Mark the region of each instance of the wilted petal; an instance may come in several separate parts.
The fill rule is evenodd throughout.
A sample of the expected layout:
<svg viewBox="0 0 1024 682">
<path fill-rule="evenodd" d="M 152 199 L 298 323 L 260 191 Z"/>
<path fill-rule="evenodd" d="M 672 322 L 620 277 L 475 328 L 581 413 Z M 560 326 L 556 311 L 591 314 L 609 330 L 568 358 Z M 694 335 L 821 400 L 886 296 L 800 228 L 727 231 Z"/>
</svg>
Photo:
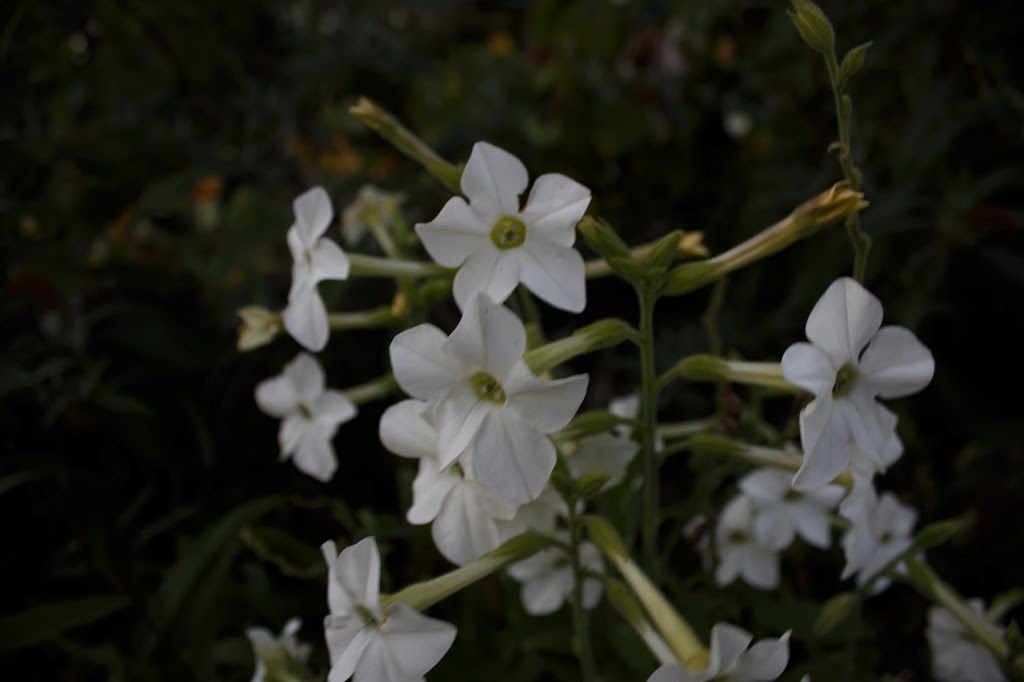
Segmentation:
<svg viewBox="0 0 1024 682">
<path fill-rule="evenodd" d="M 388 648 L 398 663 L 401 670 L 411 677 L 422 676 L 436 665 L 450 648 L 456 635 L 456 627 L 448 623 L 425 616 L 403 604 L 393 604 L 387 610 L 386 619 L 379 628 Z"/>
<path fill-rule="evenodd" d="M 451 268 L 458 267 L 473 253 L 489 246 L 494 249 L 490 239 L 490 232 L 494 225 L 483 224 L 461 197 L 453 197 L 445 205 L 433 221 L 416 225 L 415 230 L 426 250 L 433 260 L 443 266 Z"/>
<path fill-rule="evenodd" d="M 460 309 L 465 310 L 470 303 L 472 296 L 478 293 L 484 294 L 498 303 L 505 301 L 515 288 L 520 278 L 520 271 L 517 259 L 511 250 L 500 251 L 492 245 L 487 245 L 472 253 L 456 274 L 453 284 L 453 295 Z"/>
<path fill-rule="evenodd" d="M 517 417 L 505 410 L 501 412 L 489 412 L 481 424 L 474 452 L 474 467 L 479 481 L 505 499 L 518 503 L 525 503 L 537 497 L 543 489 L 554 467 L 556 456 L 554 446 L 546 437 Z"/>
<path fill-rule="evenodd" d="M 428 324 L 421 324 L 398 334 L 393 340 L 389 349 L 392 367 L 396 380 L 403 390 L 414 397 L 422 399 L 431 399 L 467 377 L 465 365 L 458 358 L 444 351 L 443 347 L 447 337 L 435 326 Z"/>
<path fill-rule="evenodd" d="M 575 415 L 585 396 L 590 376 L 583 374 L 555 380 L 542 380 L 533 375 L 524 363 L 517 363 L 510 373 L 505 383 L 508 400 L 504 410 L 512 410 L 524 421 L 543 433 L 549 433 L 565 426 Z"/>
<path fill-rule="evenodd" d="M 499 381 L 503 381 L 505 376 L 522 357 L 526 346 L 526 333 L 523 324 L 515 314 L 493 300 L 486 294 L 480 293 L 470 298 L 459 323 L 443 346 L 444 351 L 459 356 L 469 365 L 479 368 L 490 374 Z"/>
<path fill-rule="evenodd" d="M 807 338 L 827 353 L 836 367 L 855 360 L 873 335 L 879 330 L 884 312 L 878 299 L 852 278 L 842 277 L 832 283 L 814 307 L 808 318 L 805 329 Z"/>
<path fill-rule="evenodd" d="M 934 372 L 934 359 L 930 351 L 917 338 L 913 333 L 902 327 L 888 326 L 879 330 L 864 353 L 859 366 L 862 381 L 866 382 L 869 393 L 885 398 L 896 398 L 912 394 L 922 389 L 930 382 Z"/>
<path fill-rule="evenodd" d="M 329 336 L 329 332 L 326 308 L 314 285 L 296 290 L 294 296 L 290 296 L 288 304 L 282 313 L 282 317 L 285 328 L 293 338 L 306 348 L 313 351 L 320 351 L 325 347 Z"/>
<path fill-rule="evenodd" d="M 572 246 L 575 240 L 575 225 L 583 216 L 591 200 L 591 190 L 562 174 L 553 173 L 542 175 L 536 179 L 521 215 L 529 233 L 541 235 L 546 239 L 564 246 Z"/>
<path fill-rule="evenodd" d="M 400 456 L 412 458 L 436 458 L 438 449 L 437 431 L 424 417 L 423 413 L 426 407 L 426 401 L 411 399 L 407 399 L 390 406 L 382 415 L 379 425 L 379 436 L 382 443 L 388 450 Z"/>
<path fill-rule="evenodd" d="M 304 244 L 309 248 L 326 231 L 333 217 L 333 208 L 327 192 L 321 186 L 316 186 L 305 192 L 293 201 L 293 208 L 295 216 L 295 222 L 294 226 L 298 231 Z"/>
<path fill-rule="evenodd" d="M 506 151 L 485 142 L 478 142 L 474 146 L 462 174 L 460 183 L 463 193 L 468 197 L 473 208 L 477 215 L 484 217 L 494 216 L 494 220 L 504 215 L 516 215 L 519 211 L 519 195 L 525 190 L 528 183 L 528 174 L 524 165 L 514 156 Z"/>
<path fill-rule="evenodd" d="M 837 368 L 827 354 L 816 346 L 808 343 L 799 342 L 790 346 L 785 352 L 781 360 L 781 366 L 783 374 L 787 381 L 809 391 L 816 396 L 831 394 L 836 378 Z"/>
<path fill-rule="evenodd" d="M 543 239 L 531 239 L 528 233 L 527 241 L 515 252 L 519 265 L 519 279 L 526 287 L 540 298 L 556 308 L 574 313 L 580 313 L 586 306 L 585 270 L 583 258 L 575 249 Z"/>
</svg>

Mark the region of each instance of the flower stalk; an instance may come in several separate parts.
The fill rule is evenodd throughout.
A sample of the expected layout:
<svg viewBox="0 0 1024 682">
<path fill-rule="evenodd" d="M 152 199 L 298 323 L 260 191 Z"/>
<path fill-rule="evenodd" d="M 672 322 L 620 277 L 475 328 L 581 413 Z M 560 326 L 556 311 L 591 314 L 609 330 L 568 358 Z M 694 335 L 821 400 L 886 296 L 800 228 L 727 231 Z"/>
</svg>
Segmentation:
<svg viewBox="0 0 1024 682">
<path fill-rule="evenodd" d="M 328 324 L 331 330 L 345 330 L 373 328 L 387 326 L 395 319 L 391 305 L 374 308 L 366 311 L 347 313 L 329 313 L 328 318 Z"/>
<path fill-rule="evenodd" d="M 639 429 L 642 459 L 644 502 L 642 521 L 642 543 L 645 566 L 656 581 L 659 574 L 657 543 L 659 488 L 658 474 L 659 462 L 655 446 L 657 425 L 656 419 L 658 383 L 655 371 L 653 318 L 656 295 L 649 290 L 637 288 L 640 310 L 640 330 L 641 378 L 639 416 Z"/>
<path fill-rule="evenodd" d="M 351 387 L 343 391 L 348 400 L 357 405 L 363 404 L 392 395 L 397 391 L 398 386 L 394 378 L 391 374 L 387 374 L 379 378 L 366 383 Z"/>
<path fill-rule="evenodd" d="M 751 445 L 721 436 L 709 434 L 695 435 L 679 446 L 691 451 L 737 458 L 757 466 L 768 466 L 796 473 L 804 462 L 801 456 L 781 449 Z M 849 471 L 843 471 L 831 482 L 849 489 L 853 487 L 853 479 Z"/>
<path fill-rule="evenodd" d="M 676 374 L 692 381 L 728 382 L 765 387 L 789 393 L 802 392 L 802 389 L 785 380 L 780 363 L 733 361 L 712 355 L 696 354 L 687 357 L 680 361 L 668 374 Z"/>
<path fill-rule="evenodd" d="M 350 276 L 379 277 L 397 278 L 402 277 L 420 278 L 433 276 L 450 274 L 451 270 L 435 264 L 423 262 L 400 260 L 362 254 L 351 253 L 347 254 L 350 264 Z"/>
<path fill-rule="evenodd" d="M 622 320 L 607 318 L 578 329 L 570 336 L 541 346 L 525 353 L 522 359 L 535 374 L 541 374 L 575 357 L 594 351 L 616 346 L 626 340 L 635 340 L 639 338 L 636 330 Z"/>
</svg>

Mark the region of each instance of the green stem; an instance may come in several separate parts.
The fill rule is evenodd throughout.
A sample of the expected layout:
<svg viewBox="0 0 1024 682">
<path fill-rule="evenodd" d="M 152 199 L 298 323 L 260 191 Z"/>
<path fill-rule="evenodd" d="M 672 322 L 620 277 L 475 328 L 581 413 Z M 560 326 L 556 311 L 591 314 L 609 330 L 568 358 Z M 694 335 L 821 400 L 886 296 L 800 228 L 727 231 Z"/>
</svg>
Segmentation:
<svg viewBox="0 0 1024 682">
<path fill-rule="evenodd" d="M 395 319 L 389 306 L 381 306 L 365 311 L 350 313 L 332 313 L 328 315 L 328 322 L 330 329 L 335 330 L 360 329 L 386 326 Z"/>
<path fill-rule="evenodd" d="M 347 254 L 350 264 L 350 277 L 360 276 L 369 277 L 427 277 L 438 275 L 450 274 L 454 271 L 432 263 L 391 259 L 355 253 Z"/>
<path fill-rule="evenodd" d="M 575 635 L 575 645 L 580 662 L 582 677 L 583 682 L 595 682 L 597 676 L 589 628 L 588 615 L 583 603 L 583 583 L 585 579 L 584 570 L 580 562 L 579 551 L 581 542 L 580 535 L 581 527 L 576 510 L 575 500 L 568 500 L 568 523 L 571 547 L 569 552 L 573 576 L 573 586 L 571 598 Z"/>
<path fill-rule="evenodd" d="M 390 258 L 395 259 L 400 258 L 400 252 L 390 235 L 387 227 L 377 214 L 367 216 L 365 221 L 374 237 L 385 254 Z"/>
<path fill-rule="evenodd" d="M 390 373 L 375 380 L 349 388 L 344 391 L 345 396 L 354 404 L 358 405 L 367 403 L 377 399 L 389 396 L 397 391 L 398 386 L 394 378 Z"/>
<path fill-rule="evenodd" d="M 839 67 L 834 48 L 823 51 L 832 89 L 837 114 L 839 138 L 839 158 L 844 175 L 853 190 L 860 190 L 862 173 L 853 164 L 850 140 L 850 121 L 852 106 L 850 98 L 843 91 L 843 86 L 839 81 Z M 855 250 L 854 277 L 858 282 L 863 282 L 865 274 L 867 258 L 871 245 L 871 238 L 861 230 L 858 213 L 853 213 L 846 218 L 847 232 Z"/>
<path fill-rule="evenodd" d="M 643 461 L 643 472 L 644 503 L 642 527 L 642 546 L 646 571 L 656 583 L 659 578 L 657 542 L 659 492 L 658 483 L 658 457 L 655 451 L 658 383 L 655 371 L 653 318 L 656 295 L 649 290 L 638 290 L 640 311 L 641 363 L 640 418 L 640 437 Z"/>
</svg>

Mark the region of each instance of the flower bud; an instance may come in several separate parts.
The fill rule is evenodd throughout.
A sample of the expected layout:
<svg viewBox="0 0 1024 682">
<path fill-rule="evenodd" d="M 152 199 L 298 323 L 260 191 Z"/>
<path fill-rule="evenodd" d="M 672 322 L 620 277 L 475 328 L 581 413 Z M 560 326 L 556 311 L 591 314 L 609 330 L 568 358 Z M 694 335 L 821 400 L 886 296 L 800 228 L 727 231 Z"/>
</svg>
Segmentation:
<svg viewBox="0 0 1024 682">
<path fill-rule="evenodd" d="M 792 0 L 793 10 L 787 11 L 803 39 L 814 49 L 823 52 L 832 50 L 835 39 L 834 32 L 829 21 L 821 9 L 816 5 L 808 0 Z"/>
<path fill-rule="evenodd" d="M 242 320 L 242 324 L 239 328 L 237 346 L 239 351 L 248 351 L 267 344 L 283 331 L 283 324 L 281 315 L 260 306 L 246 306 L 236 311 Z"/>
</svg>

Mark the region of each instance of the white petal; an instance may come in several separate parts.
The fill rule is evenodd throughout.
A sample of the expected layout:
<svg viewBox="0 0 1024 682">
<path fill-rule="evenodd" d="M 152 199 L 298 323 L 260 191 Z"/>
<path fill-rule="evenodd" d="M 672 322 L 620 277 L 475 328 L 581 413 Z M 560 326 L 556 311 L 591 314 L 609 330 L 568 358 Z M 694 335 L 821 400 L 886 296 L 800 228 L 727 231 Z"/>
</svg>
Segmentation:
<svg viewBox="0 0 1024 682">
<path fill-rule="evenodd" d="M 349 259 L 342 249 L 333 241 L 327 238 L 321 238 L 311 251 L 311 277 L 314 282 L 329 280 L 344 280 L 348 278 L 350 267 Z"/>
<path fill-rule="evenodd" d="M 304 473 L 323 482 L 329 481 L 338 467 L 337 459 L 329 438 L 313 426 L 304 432 L 293 455 L 292 460 L 297 468 Z"/>
<path fill-rule="evenodd" d="M 769 550 L 751 545 L 746 554 L 741 573 L 744 580 L 752 586 L 767 590 L 775 589 L 779 582 L 779 559 L 777 554 Z"/>
<path fill-rule="evenodd" d="M 422 676 L 436 665 L 450 648 L 456 636 L 456 627 L 446 622 L 427 617 L 403 604 L 394 604 L 388 608 L 385 621 L 380 627 L 380 631 L 392 655 L 397 660 L 402 671 L 411 677 Z"/>
<path fill-rule="evenodd" d="M 284 310 L 282 316 L 285 328 L 293 338 L 306 348 L 313 351 L 320 351 L 325 347 L 329 336 L 326 308 L 315 287 L 311 286 L 296 291 L 294 296 L 290 296 L 288 304 Z"/>
<path fill-rule="evenodd" d="M 421 324 L 398 334 L 393 340 L 389 349 L 390 358 L 395 378 L 404 391 L 416 398 L 431 399 L 454 384 L 466 379 L 466 369 L 461 361 L 456 357 L 442 350 L 447 337 L 435 326 L 428 324 Z"/>
<path fill-rule="evenodd" d="M 515 288 L 520 279 L 518 262 L 512 250 L 501 251 L 490 244 L 472 253 L 456 274 L 453 284 L 453 295 L 460 309 L 465 311 L 475 293 L 485 295 L 499 304 L 505 301 Z"/>
<path fill-rule="evenodd" d="M 293 201 L 293 208 L 295 216 L 295 222 L 294 226 L 299 232 L 303 242 L 307 247 L 311 246 L 327 229 L 333 217 L 333 208 L 328 194 L 322 187 L 316 186 L 305 192 Z"/>
<path fill-rule="evenodd" d="M 354 604 L 350 596 L 345 592 L 337 578 L 337 568 L 338 553 L 334 541 L 328 540 L 321 545 L 321 550 L 328 568 L 328 604 L 332 614 L 341 614 L 350 613 L 353 609 Z"/>
<path fill-rule="evenodd" d="M 521 586 L 521 598 L 525 611 L 532 615 L 547 615 L 555 612 L 562 607 L 571 588 L 572 578 L 569 570 L 564 569 L 560 570 L 552 570 L 533 578 Z"/>
<path fill-rule="evenodd" d="M 506 410 L 488 413 L 481 424 L 475 450 L 474 468 L 480 482 L 502 497 L 517 503 L 525 503 L 537 497 L 543 489 L 554 467 L 556 456 L 554 447 L 550 441 L 536 430 Z"/>
<path fill-rule="evenodd" d="M 860 361 L 859 369 L 862 374 L 861 380 L 868 383 L 870 392 L 884 398 L 896 398 L 912 394 L 924 388 L 931 380 L 934 373 L 934 360 L 930 351 L 917 338 L 913 333 L 902 327 L 888 326 L 879 330 L 871 342 Z"/>
<path fill-rule="evenodd" d="M 413 483 L 413 503 L 407 513 L 408 522 L 415 525 L 421 525 L 432 522 L 436 518 L 444 503 L 454 487 L 460 484 L 461 476 L 451 471 L 442 472 L 438 470 L 437 461 L 432 457 L 425 457 L 420 460 L 418 474 Z"/>
<path fill-rule="evenodd" d="M 835 402 L 828 396 L 814 400 L 802 410 L 800 417 L 801 438 L 804 449 L 804 459 L 799 470 L 793 480 L 793 489 L 807 492 L 830 482 L 848 466 L 851 454 L 852 436 L 845 421 L 833 415 Z"/>
<path fill-rule="evenodd" d="M 805 330 L 808 339 L 827 353 L 836 367 L 855 360 L 860 352 L 880 327 L 883 314 L 882 306 L 878 299 L 852 278 L 843 277 L 832 283 L 814 307 L 807 321 Z"/>
<path fill-rule="evenodd" d="M 487 507 L 480 504 L 482 498 L 477 491 L 481 485 L 475 481 L 462 480 L 455 485 L 436 518 L 431 529 L 431 533 L 437 547 L 446 558 L 458 565 L 466 565 L 501 544 L 501 538 L 495 520 Z"/>
<path fill-rule="evenodd" d="M 528 232 L 527 241 L 516 251 L 519 267 L 519 279 L 523 285 L 543 300 L 555 307 L 573 313 L 580 313 L 586 306 L 585 270 L 583 258 L 575 249 L 540 238 L 531 238 Z"/>
<path fill-rule="evenodd" d="M 471 204 L 478 215 L 493 215 L 497 218 L 503 215 L 516 215 L 519 211 L 519 195 L 525 190 L 528 183 L 528 175 L 525 166 L 513 155 L 486 142 L 478 142 L 474 146 L 463 172 L 460 183 L 463 192 L 470 200 Z"/>
<path fill-rule="evenodd" d="M 572 246 L 575 240 L 575 225 L 583 216 L 591 200 L 591 194 L 589 189 L 568 177 L 561 174 L 553 173 L 542 175 L 536 179 L 521 215 L 528 232 L 543 236 L 547 240 L 566 246 Z"/>
<path fill-rule="evenodd" d="M 263 381 L 258 384 L 255 391 L 255 400 L 261 411 L 273 417 L 282 418 L 296 411 L 300 402 L 292 382 L 287 376 L 279 375 Z"/>
<path fill-rule="evenodd" d="M 753 524 L 754 535 L 757 543 L 772 551 L 779 551 L 787 547 L 793 542 L 795 535 L 795 527 L 789 511 L 784 504 L 774 504 L 758 511 Z"/>
<path fill-rule="evenodd" d="M 508 398 L 505 409 L 512 410 L 524 421 L 543 433 L 549 433 L 565 426 L 575 415 L 585 396 L 589 381 L 589 375 L 582 374 L 551 381 L 538 379 L 523 363 L 516 363 L 504 385 Z"/>
<path fill-rule="evenodd" d="M 423 682 L 423 678 L 419 676 L 409 676 L 401 667 L 388 644 L 377 628 L 368 628 L 372 634 L 365 650 L 354 672 L 352 682 Z M 328 682 L 336 682 L 329 679 Z"/>
<path fill-rule="evenodd" d="M 648 678 L 647 682 L 704 682 L 711 678 L 698 673 L 684 670 L 677 664 L 671 663 L 662 665 Z"/>
<path fill-rule="evenodd" d="M 756 502 L 767 503 L 781 501 L 791 489 L 790 482 L 791 476 L 778 469 L 766 467 L 755 470 L 745 476 L 738 482 L 738 486 L 742 492 Z"/>
<path fill-rule="evenodd" d="M 438 450 L 439 466 L 446 467 L 463 453 L 471 445 L 476 443 L 482 423 L 488 414 L 497 412 L 500 408 L 494 404 L 480 399 L 467 388 L 452 391 L 448 397 L 438 403 L 435 413 L 435 422 L 438 426 Z"/>
<path fill-rule="evenodd" d="M 827 513 L 819 508 L 806 503 L 795 505 L 794 518 L 797 530 L 802 538 L 810 544 L 823 549 L 827 549 L 831 541 L 831 535 L 829 521 Z M 825 486 L 829 488 L 837 488 L 842 489 L 837 486 Z"/>
<path fill-rule="evenodd" d="M 611 475 L 604 487 L 612 488 L 624 480 L 627 467 L 639 450 L 639 444 L 630 439 L 608 433 L 582 438 L 578 448 L 567 460 L 573 478 L 578 479 L 585 474 L 595 471 L 603 471 Z"/>
<path fill-rule="evenodd" d="M 433 260 L 443 266 L 451 268 L 460 266 L 471 254 L 487 247 L 495 248 L 490 239 L 490 234 L 493 224 L 484 224 L 461 197 L 452 197 L 445 205 L 433 221 L 416 225 L 415 230 L 426 250 Z"/>
<path fill-rule="evenodd" d="M 333 577 L 352 603 L 374 610 L 379 609 L 380 558 L 375 538 L 371 536 L 366 538 L 342 551 L 338 557 L 335 565 L 336 571 Z"/>
<path fill-rule="evenodd" d="M 386 409 L 379 422 L 379 437 L 385 448 L 397 455 L 412 458 L 436 458 L 438 450 L 437 431 L 423 416 L 427 401 L 407 399 L 393 405 Z"/>
<path fill-rule="evenodd" d="M 278 434 L 278 439 L 280 450 L 280 455 L 279 459 L 283 461 L 287 459 L 296 451 L 305 435 L 311 424 L 309 420 L 298 412 L 287 416 L 282 420 Z"/>
<path fill-rule="evenodd" d="M 708 672 L 713 671 L 717 674 L 725 673 L 731 669 L 752 640 L 752 635 L 741 628 L 728 623 L 719 623 L 712 628 L 710 637 L 711 643 L 710 648 L 711 660 Z"/>
<path fill-rule="evenodd" d="M 789 656 L 788 635 L 776 640 L 762 639 L 742 655 L 731 673 L 731 678 L 737 681 L 741 680 L 755 682 L 776 680 L 785 670 Z"/>
<path fill-rule="evenodd" d="M 327 390 L 320 396 L 312 401 L 308 406 L 314 418 L 321 424 L 325 426 L 335 428 L 340 424 L 353 419 L 357 413 L 357 408 L 342 392 L 334 390 Z"/>
<path fill-rule="evenodd" d="M 295 394 L 301 402 L 310 404 L 322 394 L 325 388 L 325 377 L 322 367 L 315 357 L 307 353 L 299 353 L 294 359 L 285 366 L 283 373 L 291 382 L 295 390 Z"/>
<path fill-rule="evenodd" d="M 443 346 L 444 351 L 462 358 L 466 365 L 482 369 L 501 382 L 522 356 L 526 347 L 526 332 L 523 324 L 516 315 L 484 294 L 477 294 L 470 298 L 459 323 Z"/>
<path fill-rule="evenodd" d="M 816 396 L 831 394 L 836 379 L 837 367 L 833 365 L 832 360 L 821 348 L 808 343 L 800 342 L 792 345 L 786 350 L 781 360 L 781 366 L 784 377 L 791 383 L 806 389 Z"/>
<path fill-rule="evenodd" d="M 891 433 L 885 431 L 879 402 L 860 394 L 854 394 L 844 399 L 834 401 L 832 420 L 844 422 L 852 442 L 875 462 L 877 467 L 881 469 L 881 461 L 885 447 L 889 441 Z"/>
<path fill-rule="evenodd" d="M 325 638 L 330 653 L 331 667 L 327 682 L 347 682 L 352 676 L 369 644 L 376 636 L 373 629 L 364 625 L 360 616 L 351 613 L 350 617 L 341 622 L 334 618 L 330 619 L 332 624 L 325 628 Z"/>
</svg>

